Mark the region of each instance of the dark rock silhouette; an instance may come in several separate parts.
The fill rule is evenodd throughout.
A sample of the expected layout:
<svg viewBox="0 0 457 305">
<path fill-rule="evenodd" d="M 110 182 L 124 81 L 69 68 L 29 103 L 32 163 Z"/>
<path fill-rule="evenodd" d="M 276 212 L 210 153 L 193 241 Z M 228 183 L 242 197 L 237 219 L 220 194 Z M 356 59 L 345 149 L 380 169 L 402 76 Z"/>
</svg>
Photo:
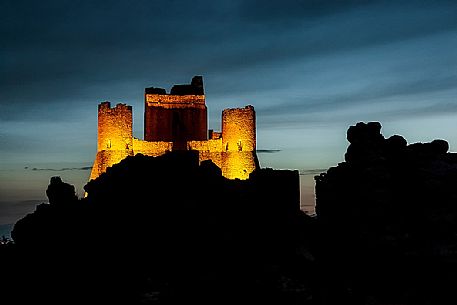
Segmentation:
<svg viewBox="0 0 457 305">
<path fill-rule="evenodd" d="M 198 155 L 193 152 L 174 152 L 155 158 L 138 155 L 126 159 L 86 185 L 87 197 L 79 200 L 75 199 L 74 188 L 57 177 L 52 178 L 47 191 L 50 204 L 40 204 L 36 211 L 17 222 L 12 233 L 14 239 L 15 269 L 8 287 L 16 301 L 64 303 L 69 299 L 79 302 L 122 302 L 130 304 L 179 304 L 196 302 L 200 304 L 232 304 L 236 302 L 294 304 L 306 302 L 314 294 L 311 279 L 313 270 L 307 234 L 313 221 L 299 210 L 297 171 L 274 171 L 270 169 L 258 170 L 246 181 L 224 179 L 219 168 L 209 161 L 198 165 Z M 30 290 L 31 294 L 13 293 Z"/>
<path fill-rule="evenodd" d="M 419 143 L 408 145 L 400 135 L 385 139 L 380 132 L 380 123 L 359 123 L 349 128 L 347 138 L 350 143 L 345 156 L 346 161 L 316 177 L 316 210 L 321 230 L 319 256 L 323 266 L 321 270 L 323 285 L 328 290 L 325 294 L 331 298 L 330 303 L 345 300 L 354 304 L 457 304 L 457 298 L 454 292 L 457 282 L 457 154 L 447 153 L 449 147 L 447 141 L 437 140 L 430 143 Z"/>
<path fill-rule="evenodd" d="M 396 135 L 387 139 L 382 136 L 380 123 L 359 123 L 349 128 L 347 136 L 350 143 L 343 162 L 316 177 L 317 218 L 311 218 L 299 211 L 298 171 L 257 170 L 245 181 L 224 179 L 219 168 L 209 161 L 198 164 L 198 154 L 192 151 L 171 153 L 155 158 L 140 155 L 129 157 L 86 185 L 87 198 L 77 200 L 73 187 L 57 177 L 52 178 L 47 193 L 50 204 L 38 205 L 36 211 L 17 222 L 12 233 L 14 243 L 3 239 L 0 245 L 0 261 L 5 262 L 1 269 L 2 304 L 52 303 L 205 304 L 373 304 L 457 304 L 457 296 L 454 292 L 457 282 L 457 155 L 448 152 L 449 144 L 442 140 L 408 145 L 403 137 Z"/>
<path fill-rule="evenodd" d="M 50 185 L 46 191 L 49 201 L 50 205 L 60 204 L 64 202 L 71 203 L 77 202 L 77 198 L 74 186 L 63 182 L 60 177 L 52 177 L 50 181 Z"/>
</svg>

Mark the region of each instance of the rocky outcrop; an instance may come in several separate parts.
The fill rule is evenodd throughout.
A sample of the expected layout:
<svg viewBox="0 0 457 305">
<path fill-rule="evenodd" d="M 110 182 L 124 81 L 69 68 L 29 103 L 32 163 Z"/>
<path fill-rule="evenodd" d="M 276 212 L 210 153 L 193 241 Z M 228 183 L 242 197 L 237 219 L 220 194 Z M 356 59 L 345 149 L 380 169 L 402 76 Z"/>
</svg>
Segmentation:
<svg viewBox="0 0 457 305">
<path fill-rule="evenodd" d="M 322 229 L 322 256 L 327 270 L 335 281 L 328 286 L 339 287 L 339 300 L 349 297 L 364 300 L 386 298 L 395 304 L 409 304 L 413 298 L 419 304 L 448 304 L 439 302 L 446 299 L 457 300 L 450 289 L 445 288 L 456 284 L 457 232 L 457 155 L 448 152 L 449 146 L 445 140 L 435 140 L 429 143 L 417 143 L 408 145 L 403 137 L 396 135 L 386 139 L 381 133 L 381 126 L 378 122 L 358 123 L 348 129 L 347 138 L 350 144 L 345 155 L 345 161 L 316 177 L 316 206 L 317 216 Z"/>
<path fill-rule="evenodd" d="M 19 303 L 38 302 L 65 303 L 68 296 L 77 303 L 170 304 L 198 303 L 203 304 L 231 304 L 244 301 L 255 303 L 297 304 L 298 300 L 307 300 L 313 292 L 309 281 L 312 270 L 305 235 L 312 221 L 299 210 L 298 171 L 257 170 L 248 181 L 230 180 L 223 177 L 220 169 L 210 161 L 199 162 L 198 152 L 194 151 L 171 152 L 156 158 L 140 155 L 127 158 L 85 186 L 87 198 L 75 199 L 74 188 L 57 177 L 52 178 L 47 191 L 50 204 L 40 204 L 36 211 L 17 222 L 12 233 L 15 243 L 11 272 L 1 276 L 10 279 L 4 291 Z"/>
</svg>

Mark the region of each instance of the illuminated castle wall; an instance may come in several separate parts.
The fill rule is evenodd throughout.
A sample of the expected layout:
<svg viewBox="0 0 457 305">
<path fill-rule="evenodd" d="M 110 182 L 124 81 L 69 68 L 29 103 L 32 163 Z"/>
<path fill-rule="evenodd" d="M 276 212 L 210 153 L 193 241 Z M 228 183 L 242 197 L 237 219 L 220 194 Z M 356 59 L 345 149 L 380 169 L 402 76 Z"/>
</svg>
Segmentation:
<svg viewBox="0 0 457 305">
<path fill-rule="evenodd" d="M 117 104 L 113 109 L 108 101 L 98 105 L 98 134 L 97 153 L 91 173 L 90 179 L 94 179 L 106 171 L 108 167 L 118 163 L 125 158 L 139 153 L 150 156 L 158 156 L 173 150 L 195 150 L 199 152 L 199 161 L 210 160 L 221 168 L 223 176 L 230 179 L 249 179 L 249 174 L 259 167 L 256 154 L 256 125 L 255 112 L 253 106 L 247 106 L 243 108 L 225 109 L 222 113 L 222 132 L 214 132 L 207 129 L 207 111 L 203 86 L 202 76 L 195 76 L 189 85 L 175 85 L 168 95 L 164 89 L 151 87 L 145 89 L 144 140 L 134 138 L 132 132 L 132 107 L 124 104 Z"/>
</svg>

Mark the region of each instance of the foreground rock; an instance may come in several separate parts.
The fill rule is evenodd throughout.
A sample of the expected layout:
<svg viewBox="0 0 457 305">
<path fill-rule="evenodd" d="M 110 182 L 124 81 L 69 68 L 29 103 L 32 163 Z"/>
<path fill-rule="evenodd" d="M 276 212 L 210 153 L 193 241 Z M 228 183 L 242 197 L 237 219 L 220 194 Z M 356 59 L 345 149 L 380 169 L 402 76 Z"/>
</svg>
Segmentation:
<svg viewBox="0 0 457 305">
<path fill-rule="evenodd" d="M 440 139 L 429 143 L 408 144 L 400 135 L 385 139 L 380 132 L 381 124 L 374 123 L 360 123 L 349 128 L 347 138 L 350 143 L 345 156 L 346 161 L 316 177 L 316 209 L 322 232 L 321 256 L 325 266 L 327 286 L 338 301 L 346 299 L 353 303 L 394 304 L 457 304 L 457 298 L 454 292 L 457 280 L 457 154 L 448 153 L 448 143 Z"/>
<path fill-rule="evenodd" d="M 210 162 L 198 163 L 198 155 L 191 152 L 168 154 L 155 158 L 138 155 L 126 159 L 86 185 L 87 198 L 79 200 L 75 197 L 74 188 L 57 178 L 52 178 L 47 191 L 50 204 L 39 205 L 34 213 L 27 216 L 16 224 L 12 233 L 16 254 L 14 264 L 8 295 L 22 302 L 39 301 L 67 303 L 68 299 L 82 303 L 167 304 L 232 304 L 236 302 L 294 304 L 306 302 L 313 294 L 311 283 L 312 264 L 305 236 L 311 221 L 299 209 L 298 171 L 258 170 L 248 181 L 228 180 L 222 177 L 220 169 Z"/>
</svg>

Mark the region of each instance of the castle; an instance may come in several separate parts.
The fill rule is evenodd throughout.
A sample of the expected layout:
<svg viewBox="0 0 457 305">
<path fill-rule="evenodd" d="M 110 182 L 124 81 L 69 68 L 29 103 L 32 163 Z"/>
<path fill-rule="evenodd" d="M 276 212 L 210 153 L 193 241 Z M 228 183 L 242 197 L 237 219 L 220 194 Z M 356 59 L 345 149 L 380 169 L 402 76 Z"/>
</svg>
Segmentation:
<svg viewBox="0 0 457 305">
<path fill-rule="evenodd" d="M 169 94 L 163 88 L 145 88 L 144 135 L 144 140 L 134 138 L 132 131 L 132 107 L 124 104 L 118 104 L 112 109 L 110 102 L 104 102 L 98 105 L 98 128 L 97 153 L 91 173 L 90 179 L 95 179 L 113 165 L 118 163 L 127 157 L 139 154 L 150 156 L 157 156 L 162 155 L 169 151 L 189 150 L 198 151 L 199 161 L 210 160 L 220 168 L 223 176 L 229 179 L 248 179 L 250 174 L 259 167 L 256 151 L 256 121 L 254 107 L 249 105 L 243 108 L 225 109 L 222 113 L 222 132 L 216 132 L 207 129 L 207 111 L 202 76 L 194 76 L 190 84 L 173 86 Z"/>
</svg>

